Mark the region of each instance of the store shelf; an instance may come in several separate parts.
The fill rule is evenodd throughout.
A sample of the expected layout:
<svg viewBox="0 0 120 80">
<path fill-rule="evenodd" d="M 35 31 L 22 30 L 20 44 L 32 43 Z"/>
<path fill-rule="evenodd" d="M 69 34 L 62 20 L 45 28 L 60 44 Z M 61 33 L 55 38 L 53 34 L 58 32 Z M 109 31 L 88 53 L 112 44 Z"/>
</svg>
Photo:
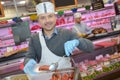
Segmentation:
<svg viewBox="0 0 120 80">
<path fill-rule="evenodd" d="M 22 62 L 23 64 L 24 59 L 23 58 L 20 58 L 16 59 L 11 61 L 11 60 L 5 63 L 1 63 L 0 66 L 0 75 L 3 74 L 4 74 L 17 70 L 19 70 L 19 68 L 21 64 Z"/>
<path fill-rule="evenodd" d="M 4 28 L 11 27 L 11 24 L 7 23 L 9 24 L 0 24 L 0 28 Z"/>
<path fill-rule="evenodd" d="M 110 23 L 110 18 L 115 16 L 116 15 L 111 15 L 109 16 L 103 17 L 94 19 L 88 20 L 82 20 L 82 22 L 89 23 L 95 21 L 97 22 L 93 24 L 96 24 L 96 26 L 106 24 Z M 61 25 L 57 25 L 57 27 L 63 27 L 70 26 L 76 24 L 73 22 L 71 23 L 66 23 Z M 107 18 L 107 22 L 106 20 Z M 109 19 L 108 20 L 108 18 L 109 18 Z M 101 21 L 100 22 L 100 20 L 101 20 Z M 105 21 L 106 21 L 106 22 L 105 23 Z"/>
<path fill-rule="evenodd" d="M 85 23 L 90 22 L 97 20 L 108 18 L 115 16 L 113 15 L 114 16 L 109 16 L 96 19 L 84 21 L 82 22 L 87 22 Z M 64 27 L 76 24 L 73 22 L 72 23 L 68 23 L 60 25 L 57 25 L 57 27 Z M 106 24 L 111 22 L 107 22 L 104 24 Z M 102 25 L 101 23 L 100 25 Z"/>
<path fill-rule="evenodd" d="M 25 56 L 27 52 L 26 51 L 24 52 L 20 52 L 16 54 L 14 54 L 8 57 L 4 57 L 0 58 L 0 64 L 10 60 L 12 60 L 20 58 L 25 57 Z"/>
<path fill-rule="evenodd" d="M 90 53 L 84 53 L 86 52 L 79 53 L 76 55 L 72 55 L 72 59 L 74 63 L 78 63 L 87 59 L 88 60 L 95 60 L 95 57 L 99 55 L 111 54 L 115 52 L 115 50 L 114 46 L 109 46 L 111 47 L 105 47 L 107 48 L 102 47 L 98 47 L 97 49 Z"/>
<path fill-rule="evenodd" d="M 120 35 L 120 30 L 116 31 L 106 33 L 108 34 L 97 36 L 95 36 L 87 38 L 88 39 L 93 40 L 91 41 L 101 39 L 114 36 Z"/>
<path fill-rule="evenodd" d="M 23 70 L 14 70 L 16 71 L 12 71 L 8 73 L 2 74 L 0 76 L 0 80 L 6 80 L 6 77 L 13 75 L 25 74 Z M 22 75 L 22 77 L 23 77 L 23 76 Z M 8 79 L 8 78 L 7 77 L 7 79 Z M 9 80 L 10 80 L 10 79 L 9 78 Z"/>
<path fill-rule="evenodd" d="M 11 47 L 15 45 L 15 43 L 11 43 L 13 44 L 8 44 L 0 46 L 0 50 L 2 48 Z"/>
<path fill-rule="evenodd" d="M 92 20 L 84 20 L 84 22 L 90 22 L 102 19 L 114 17 L 116 15 L 112 15 L 104 17 L 103 17 L 91 19 Z"/>
<path fill-rule="evenodd" d="M 4 41 L 5 40 L 13 39 L 13 36 L 9 37 L 7 37 L 1 38 L 0 36 L 0 40 Z"/>
<path fill-rule="evenodd" d="M 81 11 L 79 12 L 86 11 L 86 9 L 84 8 L 78 8 L 77 12 L 78 10 L 78 12 Z M 108 8 L 113 6 L 113 4 L 105 4 L 105 8 Z M 71 10 L 67 10 L 63 12 L 66 14 L 71 13 L 73 12 Z M 96 11 L 100 11 L 101 10 L 96 10 Z M 92 6 L 90 9 L 92 10 Z M 100 9 L 102 10 L 104 9 Z M 93 12 L 95 12 L 94 10 Z"/>
<path fill-rule="evenodd" d="M 120 68 L 117 69 L 109 72 L 104 73 L 100 75 L 99 75 L 94 79 L 92 80 L 112 80 L 120 77 Z"/>
</svg>

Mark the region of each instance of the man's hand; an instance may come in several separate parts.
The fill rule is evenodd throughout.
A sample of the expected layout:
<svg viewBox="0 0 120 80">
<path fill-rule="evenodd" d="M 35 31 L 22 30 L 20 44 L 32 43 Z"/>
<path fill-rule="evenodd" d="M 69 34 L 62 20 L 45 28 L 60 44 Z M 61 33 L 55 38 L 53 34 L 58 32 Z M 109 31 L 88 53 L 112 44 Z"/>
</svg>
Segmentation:
<svg viewBox="0 0 120 80">
<path fill-rule="evenodd" d="M 67 56 L 71 56 L 69 55 L 74 51 L 75 47 L 77 47 L 79 44 L 79 40 L 75 39 L 73 40 L 67 41 L 64 45 L 65 52 Z"/>
<path fill-rule="evenodd" d="M 26 74 L 28 74 L 32 75 L 37 74 L 37 73 L 33 71 L 36 64 L 37 64 L 35 60 L 34 59 L 30 59 L 25 66 L 24 69 L 23 69 Z"/>
</svg>

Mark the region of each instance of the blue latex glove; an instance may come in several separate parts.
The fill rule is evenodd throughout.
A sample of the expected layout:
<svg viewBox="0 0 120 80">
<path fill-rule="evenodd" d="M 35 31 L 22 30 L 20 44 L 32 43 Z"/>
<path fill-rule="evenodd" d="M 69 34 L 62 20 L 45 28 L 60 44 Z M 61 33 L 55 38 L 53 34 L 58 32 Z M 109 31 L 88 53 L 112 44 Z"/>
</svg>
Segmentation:
<svg viewBox="0 0 120 80">
<path fill-rule="evenodd" d="M 64 45 L 65 52 L 67 56 L 71 56 L 69 55 L 74 51 L 75 47 L 77 47 L 79 44 L 79 40 L 75 39 L 73 40 L 67 41 Z"/>
<path fill-rule="evenodd" d="M 25 66 L 24 69 L 23 69 L 26 74 L 32 75 L 37 74 L 37 73 L 33 71 L 35 65 L 37 64 L 35 60 L 34 59 L 30 59 Z"/>
</svg>

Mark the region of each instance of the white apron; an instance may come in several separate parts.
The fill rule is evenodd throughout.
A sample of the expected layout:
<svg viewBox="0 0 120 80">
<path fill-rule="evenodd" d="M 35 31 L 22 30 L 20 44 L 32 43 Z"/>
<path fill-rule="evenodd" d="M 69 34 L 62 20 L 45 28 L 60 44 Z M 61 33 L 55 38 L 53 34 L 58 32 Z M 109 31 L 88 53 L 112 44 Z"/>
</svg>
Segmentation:
<svg viewBox="0 0 120 80">
<path fill-rule="evenodd" d="M 63 58 L 56 55 L 49 50 L 46 44 L 45 40 L 42 33 L 42 31 L 39 32 L 39 39 L 41 44 L 42 49 L 41 50 L 42 50 L 42 53 L 41 53 L 41 60 L 40 60 L 40 63 L 39 63 L 40 65 L 49 65 L 58 61 L 59 59 L 61 59 L 60 61 L 58 62 L 58 69 L 63 69 L 63 68 L 71 68 L 71 62 L 70 62 L 70 57 L 63 57 Z M 53 44 L 53 45 L 56 45 L 56 44 Z M 62 58 L 62 59 L 61 59 Z"/>
<path fill-rule="evenodd" d="M 76 30 L 78 34 L 81 34 L 80 30 L 78 30 L 78 28 L 76 26 L 72 27 Z"/>
</svg>

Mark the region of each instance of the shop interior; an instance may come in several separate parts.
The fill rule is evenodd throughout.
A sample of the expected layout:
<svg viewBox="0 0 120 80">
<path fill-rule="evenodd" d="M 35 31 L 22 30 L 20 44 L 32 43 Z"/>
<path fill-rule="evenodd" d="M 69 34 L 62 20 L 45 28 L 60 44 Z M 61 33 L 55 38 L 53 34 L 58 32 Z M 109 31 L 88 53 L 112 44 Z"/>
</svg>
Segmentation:
<svg viewBox="0 0 120 80">
<path fill-rule="evenodd" d="M 56 25 L 56 27 L 60 27 L 65 28 L 71 30 L 74 24 L 74 20 L 73 15 L 75 12 L 80 12 L 82 15 L 82 22 L 86 23 L 89 27 L 93 29 L 92 34 L 95 34 L 92 36 L 88 36 L 80 35 L 80 37 L 86 38 L 92 41 L 95 47 L 94 51 L 91 53 L 86 53 L 79 51 L 75 53 L 77 54 L 72 55 L 71 58 L 74 68 L 72 71 L 74 70 L 74 78 L 77 72 L 77 78 L 71 79 L 69 80 L 120 80 L 120 0 L 0 0 L 0 80 L 28 80 L 27 76 L 24 74 L 23 70 L 23 66 L 24 58 L 28 50 L 29 38 L 34 34 L 41 30 L 41 27 L 37 20 L 37 16 L 35 8 L 35 5 L 39 3 L 40 2 L 44 2 L 49 1 L 53 3 L 54 3 L 56 11 L 57 20 Z M 54 79 L 57 80 L 63 80 L 61 79 Z M 87 65 L 88 66 L 87 69 L 85 69 Z"/>
</svg>

